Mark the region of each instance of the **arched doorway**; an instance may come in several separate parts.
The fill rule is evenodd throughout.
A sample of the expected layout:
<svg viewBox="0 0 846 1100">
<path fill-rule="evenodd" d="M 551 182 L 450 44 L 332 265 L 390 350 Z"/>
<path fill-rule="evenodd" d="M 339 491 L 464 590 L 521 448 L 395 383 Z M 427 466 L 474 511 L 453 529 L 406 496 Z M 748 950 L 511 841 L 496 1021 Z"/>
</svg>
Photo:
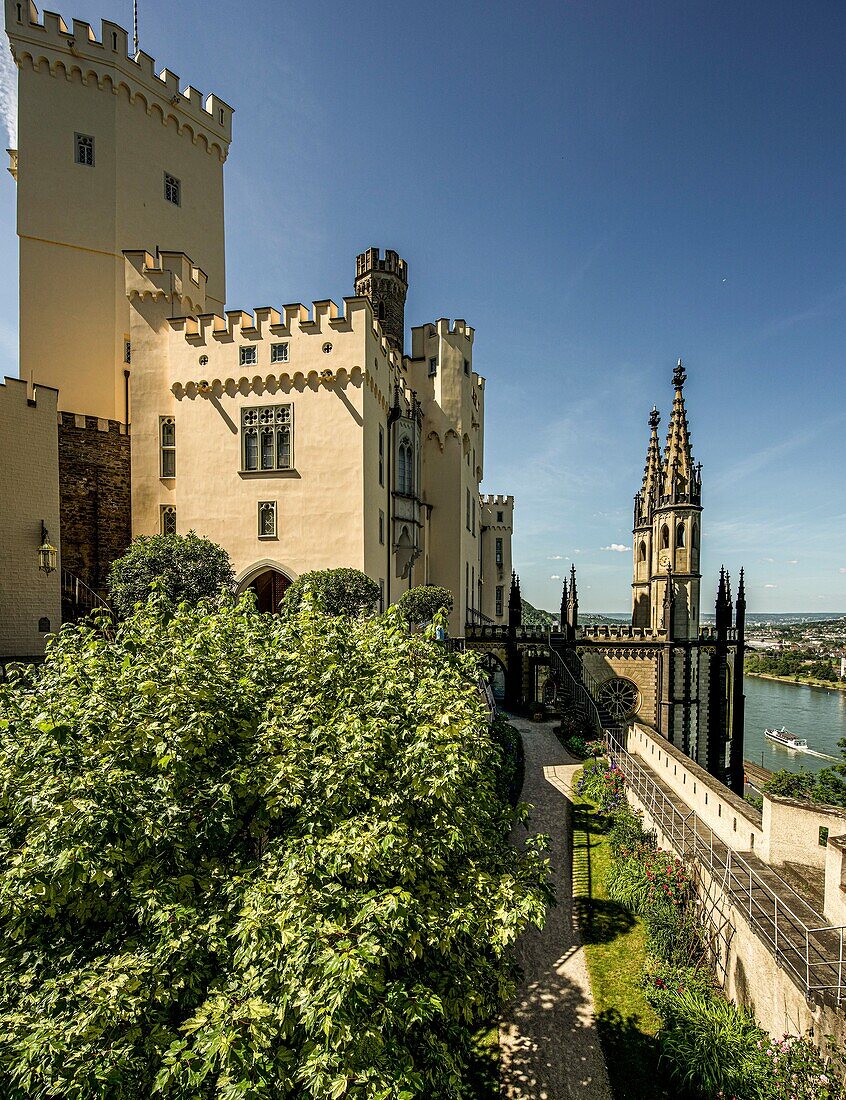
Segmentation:
<svg viewBox="0 0 846 1100">
<path fill-rule="evenodd" d="M 275 569 L 266 569 L 255 577 L 247 586 L 255 592 L 257 611 L 264 613 L 275 613 L 279 611 L 280 604 L 291 582 L 287 576 Z"/>
</svg>

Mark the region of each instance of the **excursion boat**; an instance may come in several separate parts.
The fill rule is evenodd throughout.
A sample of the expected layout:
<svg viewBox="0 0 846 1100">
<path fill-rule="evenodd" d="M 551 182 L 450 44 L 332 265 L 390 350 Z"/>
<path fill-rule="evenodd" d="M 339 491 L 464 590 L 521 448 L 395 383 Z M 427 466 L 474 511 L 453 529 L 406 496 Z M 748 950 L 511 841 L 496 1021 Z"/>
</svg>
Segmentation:
<svg viewBox="0 0 846 1100">
<path fill-rule="evenodd" d="M 802 751 L 808 751 L 807 739 L 797 737 L 783 727 L 779 730 L 774 728 L 767 728 L 764 732 L 766 737 L 770 740 L 787 748 Z"/>
</svg>

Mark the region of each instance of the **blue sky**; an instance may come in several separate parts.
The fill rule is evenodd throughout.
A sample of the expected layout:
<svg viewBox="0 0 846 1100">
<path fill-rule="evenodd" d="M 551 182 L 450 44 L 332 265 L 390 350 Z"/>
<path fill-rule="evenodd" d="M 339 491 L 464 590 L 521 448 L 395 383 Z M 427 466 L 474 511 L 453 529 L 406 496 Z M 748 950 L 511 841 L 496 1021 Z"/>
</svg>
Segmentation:
<svg viewBox="0 0 846 1100">
<path fill-rule="evenodd" d="M 475 367 L 488 378 L 485 490 L 516 495 L 515 558 L 527 597 L 540 606 L 557 607 L 562 572 L 576 561 L 584 610 L 626 610 L 630 604 L 630 554 L 607 547 L 631 545 L 631 501 L 641 479 L 652 402 L 668 417 L 672 365 L 683 356 L 695 457 L 703 463 L 703 590 L 715 589 L 718 566 L 746 567 L 751 610 L 846 610 L 846 410 L 842 385 L 846 331 L 844 65 L 846 6 L 834 0 L 792 0 L 518 3 L 254 2 L 240 9 L 214 2 L 140 0 L 141 46 L 188 83 L 220 95 L 237 109 L 226 183 L 229 305 L 244 307 L 351 294 L 355 253 L 372 244 L 397 248 L 410 264 L 409 324 L 444 316 L 465 318 L 476 327 Z M 14 279 L 7 278 L 0 306 L 0 371 L 16 374 Z M 0 265 L 10 274 L 16 267 L 13 182 L 0 181 Z M 131 23 L 131 4 L 62 0 L 63 15 Z"/>
</svg>

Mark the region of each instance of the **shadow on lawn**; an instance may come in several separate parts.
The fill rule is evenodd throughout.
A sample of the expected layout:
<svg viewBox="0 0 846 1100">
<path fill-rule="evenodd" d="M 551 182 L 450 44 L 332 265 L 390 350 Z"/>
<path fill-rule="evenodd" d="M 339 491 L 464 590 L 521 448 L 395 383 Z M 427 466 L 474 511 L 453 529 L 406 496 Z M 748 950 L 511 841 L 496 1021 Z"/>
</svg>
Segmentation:
<svg viewBox="0 0 846 1100">
<path fill-rule="evenodd" d="M 659 1039 L 644 1033 L 639 1015 L 622 1016 L 617 1009 L 608 1009 L 597 1015 L 597 1026 L 606 1056 L 606 1064 L 615 1100 L 690 1100 L 690 1095 L 675 1084 L 665 1084 L 667 1077 L 666 1070 L 660 1066 L 660 1044 Z"/>
</svg>

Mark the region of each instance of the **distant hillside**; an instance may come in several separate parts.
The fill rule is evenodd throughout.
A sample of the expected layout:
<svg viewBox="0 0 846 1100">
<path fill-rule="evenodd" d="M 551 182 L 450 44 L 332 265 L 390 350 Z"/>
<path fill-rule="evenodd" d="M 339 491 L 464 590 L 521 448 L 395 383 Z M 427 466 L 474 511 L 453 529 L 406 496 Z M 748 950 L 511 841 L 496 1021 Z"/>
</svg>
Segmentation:
<svg viewBox="0 0 846 1100">
<path fill-rule="evenodd" d="M 559 614 L 546 611 L 535 607 L 524 598 L 522 602 L 523 626 L 541 626 L 547 628 L 553 625 L 557 627 L 559 623 Z M 600 625 L 619 625 L 623 619 L 595 614 L 579 614 L 579 624 Z"/>
</svg>

